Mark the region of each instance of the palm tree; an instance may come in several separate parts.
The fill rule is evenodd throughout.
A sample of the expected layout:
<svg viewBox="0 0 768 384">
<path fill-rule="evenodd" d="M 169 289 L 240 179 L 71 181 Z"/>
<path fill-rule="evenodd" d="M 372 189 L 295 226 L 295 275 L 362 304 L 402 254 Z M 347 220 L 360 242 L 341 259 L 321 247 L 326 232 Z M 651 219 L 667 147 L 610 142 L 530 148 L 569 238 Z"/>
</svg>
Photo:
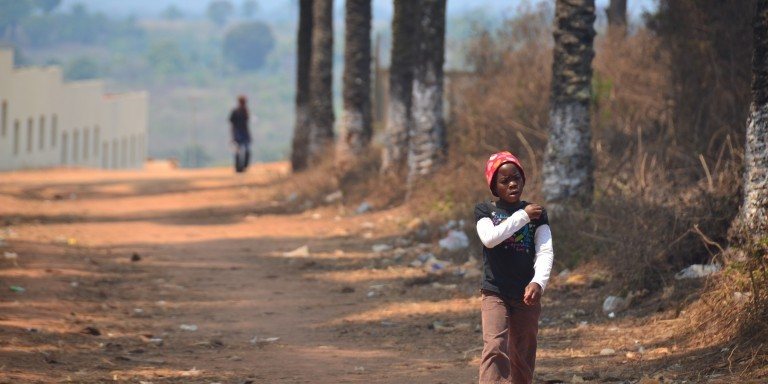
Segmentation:
<svg viewBox="0 0 768 384">
<path fill-rule="evenodd" d="M 557 0 L 556 5 L 554 40 L 555 40 L 551 87 L 549 119 L 550 123 L 549 139 L 546 147 L 543 171 L 543 191 L 546 201 L 556 204 L 572 198 L 585 203 L 591 203 L 593 190 L 593 164 L 590 143 L 591 138 L 589 105 L 591 97 L 592 60 L 594 56 L 593 48 L 595 11 L 594 0 Z"/>
<path fill-rule="evenodd" d="M 372 136 L 371 87 L 371 0 L 346 0 L 344 61 L 345 60 L 343 79 L 343 112 L 342 123 L 345 134 L 341 143 L 342 151 L 345 158 L 353 158 L 361 155 L 369 145 Z"/>
<path fill-rule="evenodd" d="M 414 37 L 417 24 L 416 16 L 418 3 L 412 0 L 394 0 L 394 15 L 392 23 L 392 37 L 391 60 L 389 72 L 389 100 L 386 113 L 385 142 L 382 163 L 382 171 L 399 173 L 402 169 L 406 160 L 411 118 L 411 96 L 413 81 L 413 69 L 415 57 L 416 41 Z"/>
<path fill-rule="evenodd" d="M 310 130 L 309 106 L 310 94 L 310 69 L 312 46 L 312 29 L 313 23 L 312 12 L 313 0 L 300 0 L 299 6 L 300 10 L 297 43 L 297 83 L 295 103 L 296 107 L 294 134 L 292 144 L 291 159 L 292 171 L 300 171 L 306 169 L 308 162 L 308 149 Z"/>
<path fill-rule="evenodd" d="M 765 248 L 764 240 L 768 237 L 768 150 L 768 83 L 768 0 L 757 0 L 756 5 L 756 11 L 753 26 L 752 92 L 752 100 L 747 121 L 744 168 L 744 198 L 736 223 L 739 240 L 753 245 L 762 243 Z"/>
<path fill-rule="evenodd" d="M 333 109 L 332 94 L 333 33 L 333 0 L 315 0 L 313 6 L 312 52 L 311 56 L 310 77 L 310 123 L 309 160 L 315 163 L 333 155 L 334 132 L 333 127 L 335 118 Z"/>
<path fill-rule="evenodd" d="M 617 34 L 622 36 L 626 33 L 627 23 L 627 0 L 611 0 L 609 6 L 606 11 L 608 22 L 609 35 Z"/>
<path fill-rule="evenodd" d="M 417 178 L 426 175 L 436 168 L 445 148 L 445 127 L 443 115 L 443 74 L 444 53 L 446 0 L 423 0 L 419 3 L 420 7 L 418 16 L 416 60 L 414 68 L 411 108 L 412 118 L 412 130 L 409 138 L 408 167 L 408 185 L 410 190 Z"/>
</svg>

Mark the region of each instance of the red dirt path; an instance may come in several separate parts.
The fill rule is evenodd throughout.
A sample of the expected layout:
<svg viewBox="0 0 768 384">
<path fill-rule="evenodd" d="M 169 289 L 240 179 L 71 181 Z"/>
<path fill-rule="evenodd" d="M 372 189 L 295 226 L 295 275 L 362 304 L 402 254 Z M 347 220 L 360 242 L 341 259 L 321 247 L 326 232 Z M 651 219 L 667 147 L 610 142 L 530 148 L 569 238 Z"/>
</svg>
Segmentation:
<svg viewBox="0 0 768 384">
<path fill-rule="evenodd" d="M 0 234 L 6 243 L 0 252 L 17 252 L 18 262 L 0 259 L 0 383 L 103 382 L 162 383 L 476 383 L 479 312 L 474 283 L 458 281 L 459 289 L 449 290 L 407 282 L 426 274 L 404 263 L 388 264 L 382 255 L 371 252 L 371 245 L 399 238 L 411 216 L 402 208 L 357 215 L 335 205 L 299 213 L 277 191 L 287 172 L 286 163 L 258 165 L 245 175 L 233 175 L 229 169 L 179 170 L 157 168 L 139 172 L 111 172 L 88 170 L 47 170 L 0 174 Z M 547 292 L 542 325 L 538 380 L 574 380 L 574 376 L 598 382 L 623 382 L 661 371 L 625 357 L 638 341 L 657 354 L 647 354 L 646 359 L 683 359 L 690 351 L 680 351 L 662 332 L 646 333 L 641 326 L 648 321 L 629 317 L 611 322 L 599 317 L 597 294 L 576 294 L 554 288 Z M 428 327 L 436 320 L 470 324 L 470 328 L 442 334 Z M 311 253 L 307 258 L 286 258 L 283 253 L 307 244 Z M 600 349 L 616 348 L 615 356 L 599 356 Z M 670 363 L 667 379 L 683 368 Z M 566 316 L 575 308 L 585 308 L 584 314 Z M 196 331 L 181 330 L 181 324 L 198 326 Z M 10 286 L 22 286 L 25 292 L 11 292 Z M 87 334 L 87 326 L 101 335 Z M 135 252 L 141 260 L 130 261 Z"/>
</svg>

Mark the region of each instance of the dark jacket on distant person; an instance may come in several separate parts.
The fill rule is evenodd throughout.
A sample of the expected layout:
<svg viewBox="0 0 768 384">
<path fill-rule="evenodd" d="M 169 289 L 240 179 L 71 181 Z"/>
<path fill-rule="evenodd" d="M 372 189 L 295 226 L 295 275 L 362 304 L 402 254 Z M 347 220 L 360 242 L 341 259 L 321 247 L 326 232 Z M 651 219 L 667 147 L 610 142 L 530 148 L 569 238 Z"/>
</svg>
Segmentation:
<svg viewBox="0 0 768 384">
<path fill-rule="evenodd" d="M 249 118 L 247 109 L 238 107 L 233 110 L 230 115 L 229 120 L 232 126 L 232 139 L 239 144 L 251 144 L 251 137 L 248 126 L 248 122 Z"/>
</svg>

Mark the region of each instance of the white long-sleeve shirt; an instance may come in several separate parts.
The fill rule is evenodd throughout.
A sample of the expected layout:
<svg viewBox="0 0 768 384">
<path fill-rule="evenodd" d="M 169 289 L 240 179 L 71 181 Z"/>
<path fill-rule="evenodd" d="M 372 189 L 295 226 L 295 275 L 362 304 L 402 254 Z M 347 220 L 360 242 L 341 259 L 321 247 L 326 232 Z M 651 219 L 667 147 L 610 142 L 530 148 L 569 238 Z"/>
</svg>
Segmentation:
<svg viewBox="0 0 768 384">
<path fill-rule="evenodd" d="M 512 236 L 519 230 L 531 221 L 527 213 L 522 209 L 516 211 L 510 216 L 497 225 L 494 225 L 492 219 L 485 217 L 477 221 L 476 227 L 478 235 L 482 243 L 488 248 L 493 248 L 500 244 Z M 534 248 L 535 252 L 534 263 L 534 276 L 531 281 L 536 283 L 541 287 L 543 292 L 546 287 L 550 277 L 554 256 L 551 230 L 549 224 L 545 224 L 538 227 L 534 235 Z"/>
</svg>

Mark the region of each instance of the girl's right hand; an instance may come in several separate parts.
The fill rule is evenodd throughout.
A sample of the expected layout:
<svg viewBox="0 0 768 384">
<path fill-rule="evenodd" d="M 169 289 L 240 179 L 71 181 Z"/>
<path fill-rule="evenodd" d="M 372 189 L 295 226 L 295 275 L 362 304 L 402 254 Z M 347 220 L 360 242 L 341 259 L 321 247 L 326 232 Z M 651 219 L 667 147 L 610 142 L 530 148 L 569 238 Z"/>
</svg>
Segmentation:
<svg viewBox="0 0 768 384">
<path fill-rule="evenodd" d="M 524 209 L 524 210 L 527 214 L 531 220 L 539 219 L 543 211 L 543 207 L 537 204 L 528 204 Z"/>
</svg>

